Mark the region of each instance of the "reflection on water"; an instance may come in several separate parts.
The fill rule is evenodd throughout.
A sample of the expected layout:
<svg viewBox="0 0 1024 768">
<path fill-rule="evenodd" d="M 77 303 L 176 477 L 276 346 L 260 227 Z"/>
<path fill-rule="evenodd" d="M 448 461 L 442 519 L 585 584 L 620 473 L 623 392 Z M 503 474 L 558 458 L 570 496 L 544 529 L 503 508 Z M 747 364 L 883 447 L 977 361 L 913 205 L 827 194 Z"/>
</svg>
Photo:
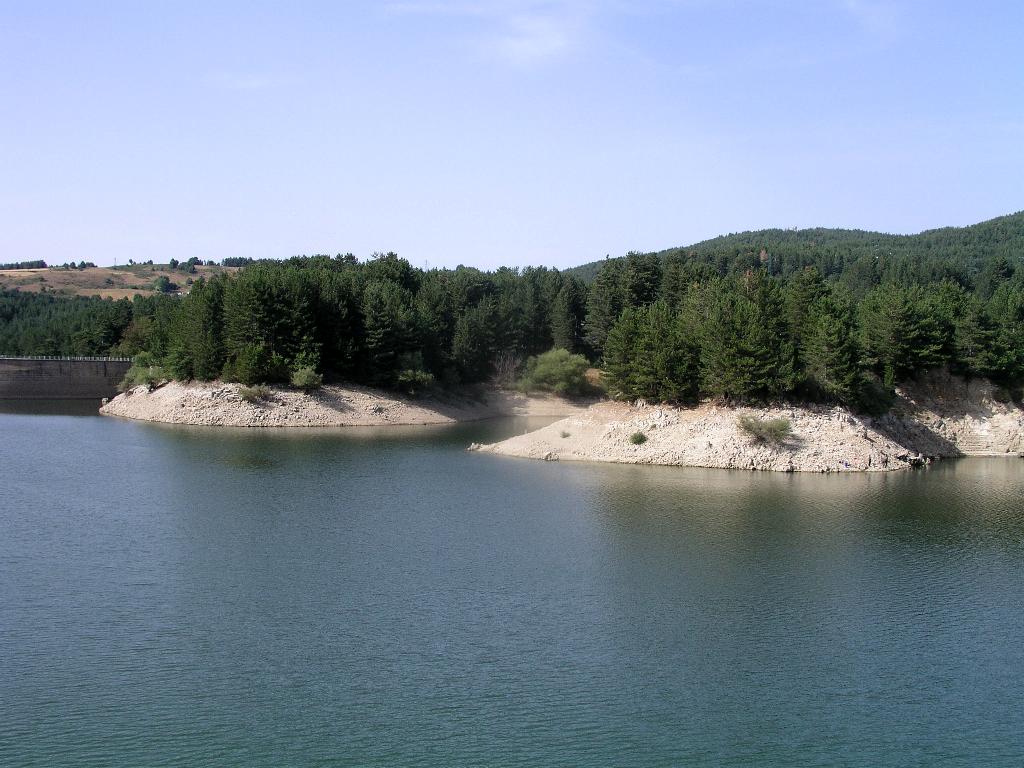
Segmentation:
<svg viewBox="0 0 1024 768">
<path fill-rule="evenodd" d="M 1024 462 L 1015 459 L 949 461 L 912 473 L 828 476 L 525 461 L 467 452 L 464 447 L 534 428 L 539 422 L 509 420 L 443 427 L 283 431 L 174 428 L 111 419 L 12 415 L 0 417 L 0 585 L 0 757 L 5 764 L 148 765 L 903 765 L 1000 766 L 1024 762 L 1024 713 L 1018 703 L 1024 670 Z"/>
<path fill-rule="evenodd" d="M 6 399 L 0 398 L 0 414 L 64 415 L 81 416 L 96 416 L 102 403 L 100 399 Z"/>
</svg>

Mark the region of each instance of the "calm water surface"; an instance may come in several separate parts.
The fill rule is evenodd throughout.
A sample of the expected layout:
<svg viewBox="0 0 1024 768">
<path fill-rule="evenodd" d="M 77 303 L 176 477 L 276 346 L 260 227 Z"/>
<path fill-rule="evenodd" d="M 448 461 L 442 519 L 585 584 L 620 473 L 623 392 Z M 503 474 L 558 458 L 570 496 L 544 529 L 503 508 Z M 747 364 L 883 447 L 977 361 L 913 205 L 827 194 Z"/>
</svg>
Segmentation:
<svg viewBox="0 0 1024 768">
<path fill-rule="evenodd" d="M 525 422 L 334 433 L 169 428 L 87 416 L 0 414 L 0 766 L 1024 766 L 1024 460 L 962 460 L 911 473 L 832 477 L 533 462 L 467 453 L 464 446 L 524 430 Z"/>
</svg>

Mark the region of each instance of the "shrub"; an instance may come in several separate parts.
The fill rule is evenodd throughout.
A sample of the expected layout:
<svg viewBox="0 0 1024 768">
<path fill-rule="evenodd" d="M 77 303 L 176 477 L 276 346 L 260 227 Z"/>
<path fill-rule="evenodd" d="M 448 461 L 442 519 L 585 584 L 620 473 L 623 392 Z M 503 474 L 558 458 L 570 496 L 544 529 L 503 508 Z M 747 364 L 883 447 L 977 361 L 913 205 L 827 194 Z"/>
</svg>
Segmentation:
<svg viewBox="0 0 1024 768">
<path fill-rule="evenodd" d="M 406 369 L 399 372 L 396 380 L 398 389 L 410 395 L 415 395 L 432 385 L 434 381 L 433 375 L 426 371 L 419 369 Z"/>
<path fill-rule="evenodd" d="M 528 358 L 525 373 L 518 383 L 518 388 L 525 392 L 538 390 L 553 392 L 560 395 L 582 395 L 590 389 L 586 374 L 590 365 L 584 356 L 572 353 L 564 349 L 553 349 L 538 356 Z"/>
<path fill-rule="evenodd" d="M 288 369 L 282 356 L 276 353 L 270 354 L 263 346 L 253 345 L 247 345 L 238 351 L 233 359 L 229 359 L 224 369 L 224 376 L 226 380 L 240 383 L 249 386 L 264 382 L 289 381 Z"/>
<path fill-rule="evenodd" d="M 306 391 L 312 391 L 321 387 L 323 383 L 323 376 L 319 373 L 311 366 L 302 366 L 295 369 L 291 374 L 290 380 L 292 385 Z"/>
<path fill-rule="evenodd" d="M 162 366 L 156 364 L 152 356 L 147 353 L 140 353 L 133 361 L 124 378 L 117 387 L 122 392 L 143 384 L 151 388 L 168 381 L 170 377 Z"/>
<path fill-rule="evenodd" d="M 166 275 L 160 275 L 154 282 L 152 287 L 155 290 L 162 293 L 169 293 L 177 290 L 178 286 L 172 282 Z"/>
<path fill-rule="evenodd" d="M 254 386 L 241 386 L 239 389 L 239 394 L 243 401 L 252 403 L 266 400 L 271 398 L 272 394 L 272 390 L 266 385 L 256 385 Z"/>
<path fill-rule="evenodd" d="M 748 415 L 743 415 L 736 420 L 740 429 L 758 443 L 769 443 L 778 444 L 784 442 L 791 434 L 791 423 L 787 418 L 761 419 Z"/>
<path fill-rule="evenodd" d="M 634 432 L 630 437 L 630 442 L 635 445 L 640 445 L 644 443 L 648 440 L 647 436 L 642 432 Z"/>
<path fill-rule="evenodd" d="M 560 433 L 561 438 L 566 438 L 570 437 L 570 433 L 568 431 L 562 430 Z"/>
<path fill-rule="evenodd" d="M 398 359 L 398 371 L 395 381 L 397 389 L 411 396 L 415 396 L 423 390 L 429 388 L 434 382 L 434 376 L 426 370 L 421 352 L 413 352 L 400 355 Z"/>
</svg>

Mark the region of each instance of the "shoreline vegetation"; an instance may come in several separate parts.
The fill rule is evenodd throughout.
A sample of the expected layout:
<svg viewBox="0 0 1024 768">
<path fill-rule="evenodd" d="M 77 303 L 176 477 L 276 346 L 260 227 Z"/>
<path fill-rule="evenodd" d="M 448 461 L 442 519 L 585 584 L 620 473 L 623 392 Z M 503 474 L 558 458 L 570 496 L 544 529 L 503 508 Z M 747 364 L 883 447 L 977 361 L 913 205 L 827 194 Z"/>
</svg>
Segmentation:
<svg viewBox="0 0 1024 768">
<path fill-rule="evenodd" d="M 456 391 L 414 398 L 383 390 L 356 385 L 324 385 L 313 391 L 269 385 L 248 388 L 243 385 L 218 381 L 184 383 L 172 381 L 156 387 L 141 385 L 130 389 L 106 402 L 100 409 L 100 414 L 146 421 L 186 425 L 293 428 L 315 427 L 439 425 L 509 416 L 539 416 L 562 417 L 583 412 L 592 401 L 575 401 L 554 395 L 528 394 L 492 388 L 466 388 Z"/>
<path fill-rule="evenodd" d="M 489 445 L 472 445 L 471 450 L 499 455 L 553 461 L 582 461 L 795 472 L 891 471 L 925 465 L 936 459 L 969 456 L 1020 456 L 1024 450 L 1024 410 L 1012 402 L 1002 402 L 991 382 L 936 373 L 914 384 L 898 388 L 892 408 L 882 416 L 859 415 L 840 405 L 726 406 L 708 401 L 691 408 L 606 401 L 538 430 Z"/>
<path fill-rule="evenodd" d="M 180 425 L 281 428 L 448 424 L 510 416 L 562 417 L 543 428 L 490 445 L 471 444 L 469 450 L 504 456 L 554 461 L 582 461 L 796 472 L 892 471 L 925 465 L 936 459 L 964 456 L 1018 456 L 1024 452 L 1024 410 L 1012 402 L 1004 402 L 991 382 L 936 372 L 913 384 L 898 388 L 892 409 L 880 416 L 859 415 L 840 405 L 804 404 L 737 406 L 708 402 L 689 407 L 609 400 L 571 399 L 551 394 L 526 393 L 491 387 L 464 388 L 460 391 L 414 398 L 358 385 L 325 385 L 313 391 L 277 386 L 261 386 L 254 395 L 243 385 L 221 382 L 170 382 L 154 387 L 139 385 L 112 399 L 100 409 L 103 415 Z"/>
<path fill-rule="evenodd" d="M 885 469 L 968 452 L 1008 453 L 1020 449 L 1017 432 L 993 442 L 985 436 L 1003 422 L 1019 424 L 1019 405 L 1024 399 L 1024 212 L 970 226 L 899 236 L 844 230 L 767 230 L 732 235 L 658 253 L 635 253 L 566 271 L 543 267 L 420 269 L 396 254 L 298 256 L 281 261 L 170 262 L 166 268 L 188 288 L 118 301 L 0 291 L 0 350 L 23 354 L 113 354 L 134 359 L 120 395 L 103 412 L 175 423 L 290 424 L 443 423 L 504 414 L 503 407 L 473 402 L 473 392 L 515 389 L 579 398 L 601 392 L 619 403 L 600 404 L 557 429 L 557 438 L 535 437 L 488 450 L 522 455 L 780 469 Z M 164 265 L 130 265 L 166 279 Z M 621 421 L 626 440 L 615 437 Z"/>
</svg>

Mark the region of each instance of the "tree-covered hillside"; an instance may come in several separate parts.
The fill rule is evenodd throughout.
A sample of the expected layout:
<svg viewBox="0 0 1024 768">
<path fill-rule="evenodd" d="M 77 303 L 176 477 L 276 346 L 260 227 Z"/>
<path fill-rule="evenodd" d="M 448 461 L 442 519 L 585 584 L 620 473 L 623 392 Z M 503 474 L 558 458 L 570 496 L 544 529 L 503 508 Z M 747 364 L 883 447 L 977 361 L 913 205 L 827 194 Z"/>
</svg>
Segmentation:
<svg viewBox="0 0 1024 768">
<path fill-rule="evenodd" d="M 727 236 L 690 248 L 605 260 L 588 286 L 573 273 L 543 268 L 420 270 L 392 253 L 361 262 L 351 255 L 302 257 L 246 264 L 236 273 L 197 279 L 186 296 L 158 295 L 118 301 L 0 293 L 0 354 L 139 354 L 146 365 L 179 379 L 225 378 L 242 382 L 318 382 L 322 377 L 413 391 L 433 381 L 442 386 L 514 377 L 531 356 L 555 348 L 582 355 L 603 368 L 613 396 L 684 402 L 709 396 L 738 402 L 794 398 L 838 402 L 869 409 L 882 408 L 893 385 L 935 367 L 989 377 L 1013 393 L 1024 380 L 1024 215 L 1018 214 L 969 228 L 937 230 L 908 238 L 832 230 L 776 231 Z"/>
<path fill-rule="evenodd" d="M 769 229 L 721 236 L 689 246 L 667 249 L 656 254 L 667 267 L 685 264 L 706 266 L 721 275 L 761 268 L 776 276 L 788 276 L 808 266 L 816 267 L 823 278 L 841 281 L 859 295 L 880 282 L 926 282 L 947 277 L 968 285 L 994 260 L 1003 259 L 1018 265 L 1024 257 L 1024 211 L 965 227 L 950 227 L 926 231 L 915 235 L 895 235 L 858 230 L 816 228 L 799 230 Z M 567 271 L 588 283 L 592 282 L 604 261 L 597 261 Z"/>
</svg>

